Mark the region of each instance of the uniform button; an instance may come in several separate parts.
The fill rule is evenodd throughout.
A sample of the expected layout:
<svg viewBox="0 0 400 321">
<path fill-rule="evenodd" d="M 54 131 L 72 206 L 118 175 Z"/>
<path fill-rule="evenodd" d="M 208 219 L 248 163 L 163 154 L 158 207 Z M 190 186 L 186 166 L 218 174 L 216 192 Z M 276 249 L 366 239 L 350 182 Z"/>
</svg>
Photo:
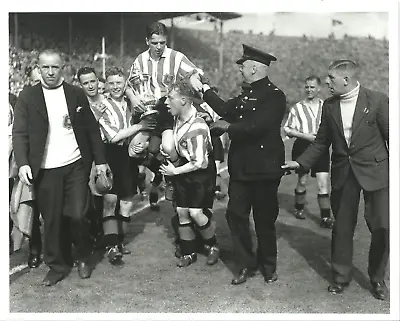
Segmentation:
<svg viewBox="0 0 400 321">
<path fill-rule="evenodd" d="M 247 95 L 246 97 L 245 95 L 244 99 L 248 99 Z"/>
<path fill-rule="evenodd" d="M 263 145 L 260 146 L 262 150 L 264 147 Z"/>
<path fill-rule="evenodd" d="M 241 105 L 240 107 L 242 110 L 243 106 L 243 105 Z"/>
<path fill-rule="evenodd" d="M 240 114 L 239 118 L 243 118 L 242 114 L 241 116 Z"/>
<path fill-rule="evenodd" d="M 250 90 L 250 94 L 251 93 L 254 91 Z"/>
<path fill-rule="evenodd" d="M 256 109 L 254 106 L 252 110 L 255 111 Z"/>
</svg>

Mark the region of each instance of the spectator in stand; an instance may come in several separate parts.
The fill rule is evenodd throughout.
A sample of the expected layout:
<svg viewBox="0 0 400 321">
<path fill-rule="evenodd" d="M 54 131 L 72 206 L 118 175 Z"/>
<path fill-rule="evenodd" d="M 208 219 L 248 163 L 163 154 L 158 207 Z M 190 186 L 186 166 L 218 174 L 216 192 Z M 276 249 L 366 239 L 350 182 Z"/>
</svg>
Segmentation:
<svg viewBox="0 0 400 321">
<path fill-rule="evenodd" d="M 104 94 L 106 90 L 105 91 L 105 86 L 106 82 L 104 78 L 100 76 L 98 78 L 98 93 L 102 95 Z"/>
</svg>

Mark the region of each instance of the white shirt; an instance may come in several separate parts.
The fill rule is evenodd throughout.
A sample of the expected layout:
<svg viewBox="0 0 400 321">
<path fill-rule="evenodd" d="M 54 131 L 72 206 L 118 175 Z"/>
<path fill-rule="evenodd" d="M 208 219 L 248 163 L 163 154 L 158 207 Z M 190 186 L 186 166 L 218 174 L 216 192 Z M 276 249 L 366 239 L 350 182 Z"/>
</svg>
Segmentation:
<svg viewBox="0 0 400 321">
<path fill-rule="evenodd" d="M 359 93 L 360 85 L 361 84 L 357 83 L 357 87 L 347 93 L 340 96 L 340 104 L 341 114 L 343 126 L 344 135 L 348 146 L 350 145 L 352 130 L 353 117 L 355 112 L 356 105 Z"/>
<path fill-rule="evenodd" d="M 53 89 L 49 89 L 42 87 L 46 105 L 49 123 L 49 129 L 43 157 L 41 167 L 47 169 L 61 167 L 72 163 L 81 158 L 81 155 L 71 123 L 65 96 L 63 86 Z"/>
</svg>

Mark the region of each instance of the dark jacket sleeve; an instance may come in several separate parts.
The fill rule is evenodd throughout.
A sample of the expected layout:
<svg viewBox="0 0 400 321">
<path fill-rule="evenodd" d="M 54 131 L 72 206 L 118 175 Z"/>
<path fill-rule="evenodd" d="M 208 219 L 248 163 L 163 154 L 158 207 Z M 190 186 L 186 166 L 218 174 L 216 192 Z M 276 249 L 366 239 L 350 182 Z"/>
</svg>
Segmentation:
<svg viewBox="0 0 400 321">
<path fill-rule="evenodd" d="M 101 138 L 99 126 L 91 110 L 87 99 L 83 92 L 79 91 L 79 98 L 81 106 L 88 112 L 84 113 L 87 126 L 85 126 L 89 139 L 92 149 L 94 160 L 97 165 L 106 163 L 104 145 Z"/>
<path fill-rule="evenodd" d="M 21 92 L 17 100 L 14 112 L 14 121 L 12 131 L 12 139 L 15 158 L 18 168 L 24 165 L 29 165 L 28 159 L 29 151 L 28 123 L 28 107 L 26 94 L 26 90 Z"/>
<path fill-rule="evenodd" d="M 286 97 L 282 91 L 273 91 L 266 95 L 264 99 L 260 100 L 257 104 L 257 112 L 256 117 L 251 117 L 250 119 L 236 123 L 230 125 L 227 131 L 231 140 L 238 140 L 242 141 L 249 140 L 251 141 L 262 136 L 266 135 L 271 128 L 276 128 L 276 126 L 280 126 L 286 107 Z"/>
<path fill-rule="evenodd" d="M 379 108 L 377 112 L 377 120 L 378 126 L 384 140 L 389 144 L 389 100 L 387 96 L 383 96 L 380 100 Z"/>
<path fill-rule="evenodd" d="M 309 170 L 312 167 L 331 145 L 331 137 L 330 133 L 331 133 L 327 119 L 327 106 L 323 106 L 322 109 L 321 122 L 315 139 L 310 145 L 296 160 L 305 170 Z"/>
<path fill-rule="evenodd" d="M 203 100 L 221 117 L 228 122 L 232 122 L 232 117 L 231 113 L 232 109 L 236 106 L 237 100 L 237 98 L 234 98 L 227 101 L 226 102 L 219 97 L 213 90 L 209 89 L 204 93 L 203 98 Z"/>
</svg>

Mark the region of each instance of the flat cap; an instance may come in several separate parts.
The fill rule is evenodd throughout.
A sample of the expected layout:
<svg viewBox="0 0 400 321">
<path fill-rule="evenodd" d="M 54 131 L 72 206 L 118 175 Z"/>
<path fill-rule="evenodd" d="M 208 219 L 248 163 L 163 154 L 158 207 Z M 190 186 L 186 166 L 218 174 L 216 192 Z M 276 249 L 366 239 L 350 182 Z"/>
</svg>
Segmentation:
<svg viewBox="0 0 400 321">
<path fill-rule="evenodd" d="M 259 49 L 243 44 L 243 53 L 242 57 L 238 60 L 235 62 L 238 64 L 242 64 L 244 61 L 249 60 L 254 60 L 269 66 L 271 61 L 276 61 L 277 59 L 276 57 L 268 53 L 263 52 Z"/>
</svg>

